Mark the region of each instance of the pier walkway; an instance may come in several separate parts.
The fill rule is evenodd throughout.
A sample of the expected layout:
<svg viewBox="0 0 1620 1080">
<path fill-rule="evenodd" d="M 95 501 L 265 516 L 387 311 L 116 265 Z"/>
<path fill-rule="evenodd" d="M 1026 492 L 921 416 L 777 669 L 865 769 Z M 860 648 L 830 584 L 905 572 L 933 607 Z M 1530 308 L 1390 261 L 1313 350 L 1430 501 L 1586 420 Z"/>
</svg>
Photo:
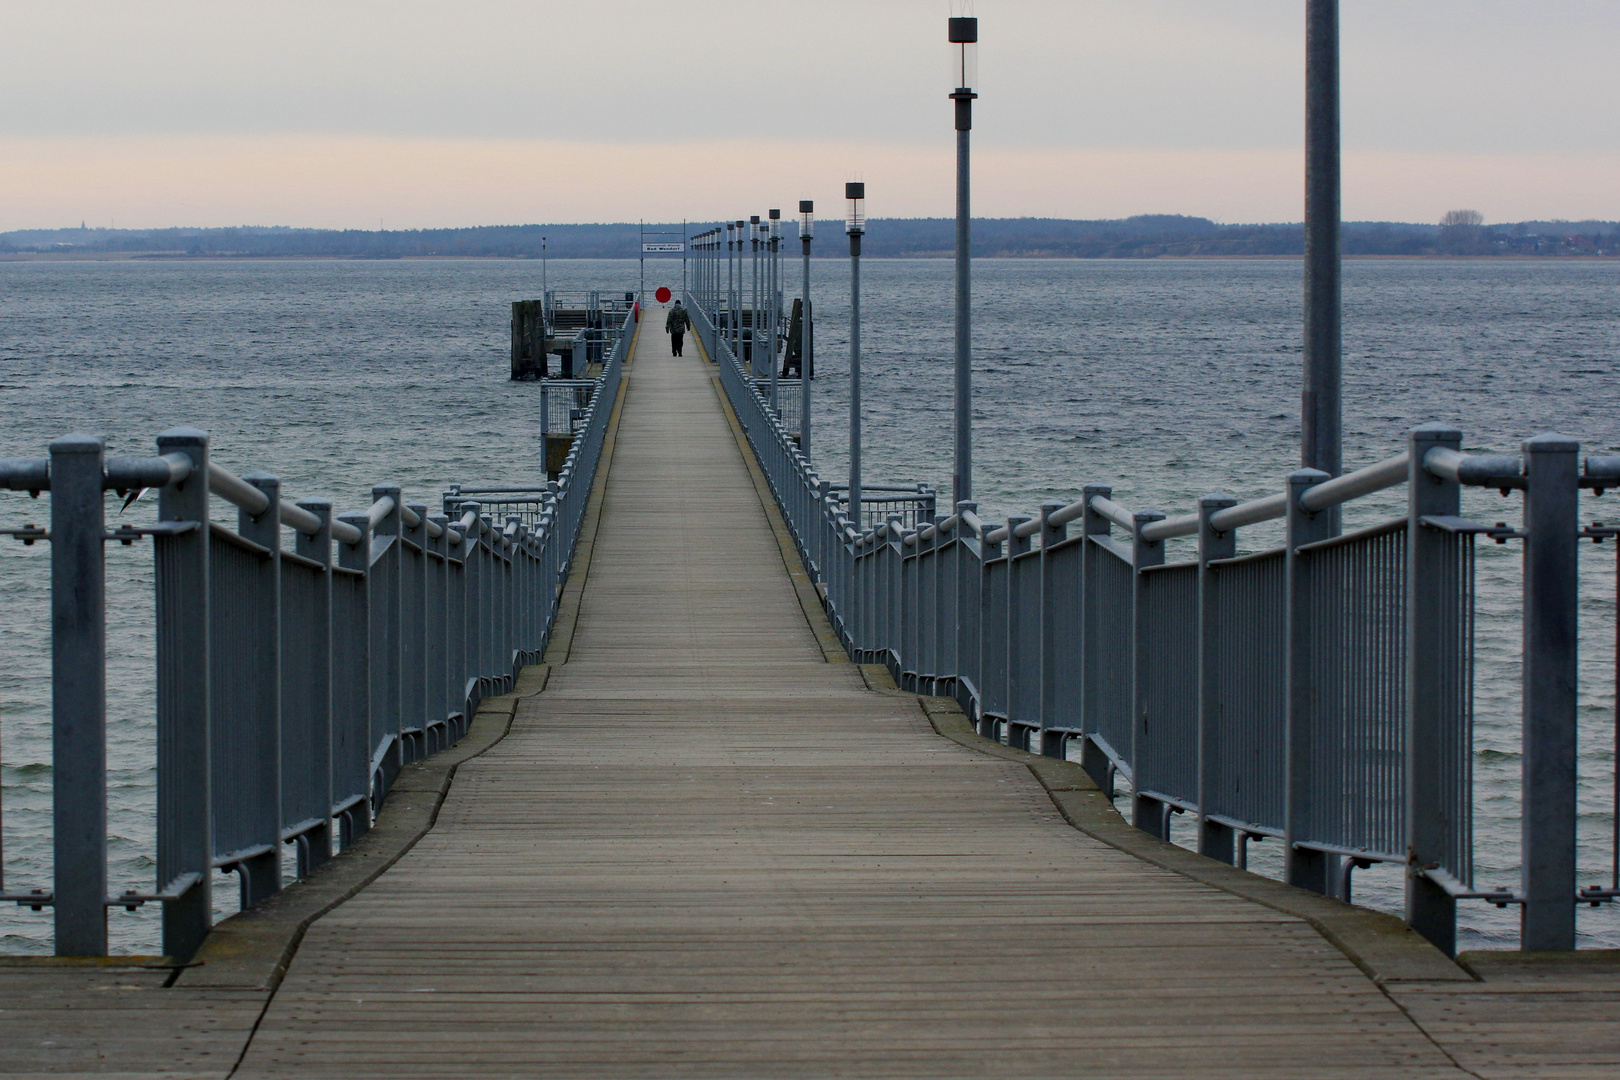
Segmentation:
<svg viewBox="0 0 1620 1080">
<path fill-rule="evenodd" d="M 664 334 L 644 333 L 629 384 L 575 633 L 544 694 L 522 701 L 509 736 L 460 770 L 433 831 L 378 882 L 313 926 L 259 1026 L 238 1077 L 1076 1076 L 1447 1076 L 1447 1060 L 1350 961 L 1307 924 L 1141 862 L 1070 828 L 1027 769 L 941 740 L 914 698 L 870 692 L 851 663 L 828 663 L 811 629 L 705 364 L 669 356 Z"/>
<path fill-rule="evenodd" d="M 999 1077 L 1410 1077 L 1614 1075 L 1620 978 L 1601 956 L 1577 986 L 1562 963 L 1547 971 L 1505 963 L 1479 982 L 1389 919 L 1224 868 L 1128 828 L 1076 768 L 977 740 L 953 705 L 895 692 L 877 672 L 845 662 L 780 538 L 780 526 L 703 359 L 670 357 L 663 334 L 642 336 L 619 415 L 595 533 L 573 576 L 578 613 L 553 643 L 544 691 L 525 673 L 507 735 L 458 767 L 432 828 L 373 883 L 310 924 L 280 984 L 232 985 L 227 950 L 211 944 L 168 990 L 161 970 L 0 968 L 0 1074 L 338 1078 Z M 351 854 L 267 906 L 328 886 L 422 807 L 408 775 L 396 786 L 377 828 Z"/>
</svg>

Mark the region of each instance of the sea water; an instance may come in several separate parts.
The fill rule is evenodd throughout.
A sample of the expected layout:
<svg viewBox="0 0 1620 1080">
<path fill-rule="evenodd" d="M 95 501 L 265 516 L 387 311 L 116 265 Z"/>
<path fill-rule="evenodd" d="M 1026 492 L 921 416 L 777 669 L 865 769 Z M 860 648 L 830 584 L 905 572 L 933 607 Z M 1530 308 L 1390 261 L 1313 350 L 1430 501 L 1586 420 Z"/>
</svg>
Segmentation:
<svg viewBox="0 0 1620 1080">
<path fill-rule="evenodd" d="M 430 505 L 448 483 L 532 483 L 540 480 L 538 386 L 508 381 L 509 300 L 539 296 L 543 267 L 536 261 L 133 261 L 0 264 L 0 456 L 42 455 L 50 438 L 75 429 L 107 436 L 110 454 L 151 454 L 157 432 L 182 423 L 209 430 L 215 458 L 234 471 L 271 470 L 290 496 L 330 496 L 340 511 L 364 508 L 373 484 L 394 483 Z M 985 260 L 975 264 L 974 493 L 986 521 L 1078 496 L 1085 482 L 1108 482 L 1122 504 L 1184 514 L 1207 491 L 1248 497 L 1275 492 L 1298 462 L 1301 288 L 1298 262 Z M 1433 419 L 1460 426 L 1469 450 L 1513 452 L 1522 438 L 1552 429 L 1580 439 L 1586 453 L 1620 452 L 1620 267 L 1602 262 L 1352 262 L 1345 267 L 1344 459 L 1347 470 L 1400 452 L 1408 428 Z M 925 481 L 949 501 L 951 456 L 952 265 L 942 260 L 868 260 L 863 269 L 864 478 L 868 484 Z M 0 759 L 7 890 L 50 886 L 50 737 L 46 545 L 0 540 L 0 590 L 6 613 L 0 644 Z M 113 891 L 151 888 L 153 872 L 152 614 L 150 549 L 108 545 L 110 882 Z M 1476 759 L 1476 866 L 1481 887 L 1518 883 L 1518 734 L 1517 545 L 1480 544 Z M 1612 546 L 1582 545 L 1582 883 L 1608 881 L 1614 739 L 1615 562 Z M 849 279 L 845 260 L 822 259 L 812 266 L 817 329 L 812 448 L 822 475 L 839 481 L 847 468 Z M 551 261 L 543 270 L 552 289 L 622 291 L 640 283 L 636 261 Z M 1516 914 L 1469 901 L 1460 910 L 1463 947 L 1515 945 Z M 0 910 L 0 952 L 49 950 L 49 913 Z M 156 911 L 110 916 L 116 949 L 149 952 L 157 946 Z M 1398 911 L 1399 870 L 1379 867 L 1356 875 L 1356 900 Z M 1620 946 L 1620 917 L 1610 908 L 1581 909 L 1582 945 Z M 0 528 L 46 520 L 49 499 L 0 492 Z M 1464 513 L 1489 520 L 1516 520 L 1518 499 L 1468 491 Z M 1352 526 L 1401 513 L 1399 489 L 1347 509 Z M 679 261 L 648 262 L 646 288 L 680 285 Z M 1245 551 L 1278 542 L 1275 525 L 1244 530 Z M 1275 872 L 1274 843 L 1255 845 L 1252 866 Z M 790 297 L 799 283 L 798 259 L 783 259 Z M 1607 504 L 1586 495 L 1582 514 L 1602 517 Z M 123 519 L 150 519 L 150 499 Z M 1175 839 L 1189 841 L 1192 828 L 1178 818 Z M 223 914 L 234 889 L 218 882 Z"/>
</svg>

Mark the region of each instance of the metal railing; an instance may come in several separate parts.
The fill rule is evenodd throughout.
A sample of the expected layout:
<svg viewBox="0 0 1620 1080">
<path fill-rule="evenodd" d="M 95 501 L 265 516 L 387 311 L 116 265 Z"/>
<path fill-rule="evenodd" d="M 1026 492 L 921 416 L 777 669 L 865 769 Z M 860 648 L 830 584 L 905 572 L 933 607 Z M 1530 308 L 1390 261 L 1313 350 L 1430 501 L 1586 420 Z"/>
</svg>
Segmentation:
<svg viewBox="0 0 1620 1080">
<path fill-rule="evenodd" d="M 692 303 L 695 322 L 841 639 L 854 660 L 886 664 L 904 689 L 955 697 L 983 734 L 1035 752 L 1078 759 L 1110 795 L 1117 777 L 1130 782 L 1132 821 L 1149 833 L 1168 839 L 1172 813 L 1192 815 L 1201 853 L 1242 866 L 1248 840 L 1280 838 L 1287 881 L 1348 900 L 1351 871 L 1382 861 L 1405 867 L 1405 914 L 1411 925 L 1448 952 L 1456 949 L 1456 903 L 1467 898 L 1520 907 L 1525 949 L 1574 949 L 1576 906 L 1620 896 L 1620 823 L 1607 885 L 1580 887 L 1576 851 L 1577 543 L 1620 537 L 1620 528 L 1578 525 L 1578 490 L 1620 487 L 1620 458 L 1578 458 L 1578 445 L 1557 435 L 1529 439 L 1518 456 L 1464 455 L 1459 431 L 1434 424 L 1414 429 L 1405 453 L 1335 479 L 1311 469 L 1290 474 L 1285 491 L 1247 502 L 1206 495 L 1195 512 L 1176 517 L 1125 508 L 1104 485 L 1087 485 L 1081 499 L 995 524 L 981 521 L 972 502 L 923 522 L 898 515 L 857 523 L 766 406 L 700 304 Z M 1523 542 L 1522 871 L 1518 889 L 1476 889 L 1473 872 L 1474 537 Z M 1461 517 L 1463 486 L 1524 492 L 1522 530 Z M 1341 506 L 1404 483 L 1408 511 L 1394 520 L 1340 534 Z M 1239 530 L 1281 518 L 1286 526 L 1284 545 L 1239 556 Z M 1167 541 L 1196 538 L 1195 558 L 1167 563 Z"/>
<path fill-rule="evenodd" d="M 74 434 L 52 441 L 48 457 L 0 460 L 0 488 L 50 494 L 50 527 L 4 530 L 25 541 L 50 543 L 55 887 L 8 892 L 0 875 L 0 899 L 54 912 L 56 953 L 78 957 L 106 954 L 108 908 L 163 904 L 163 952 L 180 961 L 190 957 L 212 926 L 211 878 L 216 869 L 238 873 L 244 907 L 282 888 L 284 847 L 293 846 L 296 876 L 305 876 L 364 832 L 402 767 L 463 737 L 482 698 L 509 689 L 522 667 L 541 658 L 570 566 L 635 322 L 623 317 L 558 481 L 521 495 L 506 487 L 485 503 L 470 496 L 489 489 L 461 488 L 440 513 L 406 500 L 399 486 L 377 486 L 367 509 L 335 516 L 327 499 L 285 499 L 275 475 L 235 475 L 213 460 L 207 433 L 182 427 L 160 434 L 154 458 L 108 458 L 101 438 Z M 107 869 L 106 624 L 104 543 L 153 543 L 156 659 L 156 889 L 110 894 Z M 106 530 L 105 496 L 146 488 L 158 492 L 156 524 Z M 234 530 L 210 517 L 211 496 L 238 507 Z"/>
</svg>

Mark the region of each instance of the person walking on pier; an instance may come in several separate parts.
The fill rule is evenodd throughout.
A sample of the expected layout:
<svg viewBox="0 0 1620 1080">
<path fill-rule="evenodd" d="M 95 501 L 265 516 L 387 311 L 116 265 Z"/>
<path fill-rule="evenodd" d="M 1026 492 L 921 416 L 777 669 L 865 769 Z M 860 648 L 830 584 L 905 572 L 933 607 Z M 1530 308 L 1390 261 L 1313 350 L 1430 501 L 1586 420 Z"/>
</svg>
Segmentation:
<svg viewBox="0 0 1620 1080">
<path fill-rule="evenodd" d="M 690 325 L 690 318 L 687 312 L 683 307 L 680 300 L 676 300 L 666 319 L 665 330 L 671 337 L 672 354 L 677 357 L 682 356 L 684 334 Z"/>
</svg>

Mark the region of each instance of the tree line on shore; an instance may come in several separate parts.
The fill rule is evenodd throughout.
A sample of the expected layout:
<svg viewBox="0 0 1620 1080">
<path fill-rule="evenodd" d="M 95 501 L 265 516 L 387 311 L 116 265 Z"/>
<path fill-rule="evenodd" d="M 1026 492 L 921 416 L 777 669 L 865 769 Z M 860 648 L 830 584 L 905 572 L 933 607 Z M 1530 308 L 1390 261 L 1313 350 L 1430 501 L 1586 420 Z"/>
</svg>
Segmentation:
<svg viewBox="0 0 1620 1080">
<path fill-rule="evenodd" d="M 643 226 L 633 223 L 600 224 L 529 225 L 410 230 L 328 230 L 285 227 L 177 228 L 142 230 L 92 228 L 28 230 L 0 233 L 0 254 L 68 254 L 149 257 L 281 257 L 383 259 L 429 257 L 576 258 L 637 258 Z M 1304 251 L 1303 225 L 1296 223 L 1240 225 L 1181 215 L 1145 215 L 1115 220 L 1036 218 L 975 219 L 973 240 L 976 257 L 1110 258 L 1296 256 Z M 1620 222 L 1552 221 L 1487 225 L 1476 211 L 1451 211 L 1439 224 L 1348 222 L 1343 225 L 1343 250 L 1347 256 L 1620 256 Z M 862 253 L 870 257 L 947 257 L 954 253 L 954 220 L 945 218 L 869 220 Z M 843 253 L 841 221 L 818 221 L 816 254 L 833 257 Z M 724 223 L 687 223 L 690 235 Z M 797 254 L 795 227 L 789 222 L 785 233 Z M 647 230 L 679 230 L 680 224 L 646 225 Z"/>
</svg>

